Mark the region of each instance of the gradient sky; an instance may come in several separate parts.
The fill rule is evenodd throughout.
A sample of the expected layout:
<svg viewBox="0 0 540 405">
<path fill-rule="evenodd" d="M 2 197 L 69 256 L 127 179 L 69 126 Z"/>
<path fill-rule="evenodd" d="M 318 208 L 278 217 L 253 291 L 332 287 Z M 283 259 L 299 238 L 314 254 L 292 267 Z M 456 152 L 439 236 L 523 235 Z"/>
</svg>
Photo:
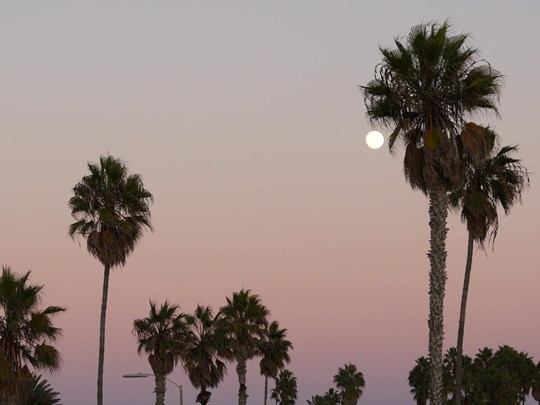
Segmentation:
<svg viewBox="0 0 540 405">
<path fill-rule="evenodd" d="M 416 358 L 427 353 L 428 226 L 426 198 L 410 189 L 402 177 L 402 153 L 393 158 L 386 149 L 368 150 L 363 139 L 370 129 L 357 85 L 368 83 L 379 60 L 378 45 L 387 45 L 418 23 L 449 18 L 456 32 L 472 32 L 472 43 L 492 65 L 506 76 L 500 118 L 484 117 L 502 136 L 502 144 L 520 144 L 520 155 L 531 174 L 531 188 L 508 218 L 502 218 L 495 251 L 475 255 L 464 349 L 471 356 L 481 347 L 507 344 L 540 359 L 538 310 L 540 306 L 539 192 L 536 188 L 540 145 L 537 122 L 540 88 L 540 3 L 536 0 L 476 2 L 462 1 L 221 1 L 129 1 L 110 2 L 38 1 L 0 3 L 1 95 L 0 100 L 0 262 L 19 272 L 32 269 L 32 281 L 46 284 L 44 305 L 66 305 L 70 311 L 56 319 L 65 332 L 60 347 L 65 361 L 60 374 L 48 377 L 67 405 L 95 404 L 99 313 L 103 270 L 98 262 L 87 254 L 83 239 L 80 245 L 67 238 L 67 227 L 72 221 L 67 203 L 73 186 L 87 172 L 86 163 L 108 153 L 126 160 L 130 171 L 142 174 L 146 187 L 156 196 L 152 210 L 155 232 L 147 234 L 123 269 L 115 269 L 110 280 L 105 367 L 105 404 L 152 404 L 153 380 L 122 380 L 121 373 L 151 371 L 146 359 L 137 355 L 132 320 L 148 315 L 148 300 L 178 302 L 184 311 L 192 311 L 198 303 L 220 307 L 233 292 L 245 287 L 258 294 L 295 345 L 290 368 L 298 378 L 299 404 L 329 388 L 337 368 L 350 360 L 363 372 L 368 383 L 360 404 L 413 404 L 406 378 Z M 455 345 L 459 304 L 466 251 L 466 230 L 454 213 L 449 220 L 445 348 Z M 229 405 L 236 402 L 237 377 L 232 364 L 225 381 L 213 392 L 212 405 Z M 249 404 L 262 403 L 263 382 L 255 362 L 248 364 Z M 169 378 L 184 385 L 186 405 L 194 403 L 195 391 L 179 367 Z M 167 404 L 177 404 L 177 389 L 169 385 Z"/>
</svg>

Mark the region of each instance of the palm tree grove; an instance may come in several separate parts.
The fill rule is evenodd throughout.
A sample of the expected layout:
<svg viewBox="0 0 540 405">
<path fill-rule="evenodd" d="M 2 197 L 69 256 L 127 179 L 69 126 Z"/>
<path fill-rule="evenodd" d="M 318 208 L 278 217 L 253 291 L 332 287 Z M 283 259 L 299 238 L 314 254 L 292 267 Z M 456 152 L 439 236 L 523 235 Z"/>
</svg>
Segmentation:
<svg viewBox="0 0 540 405">
<path fill-rule="evenodd" d="M 529 172 L 519 157 L 519 145 L 507 144 L 489 120 L 498 117 L 504 77 L 473 47 L 471 34 L 457 33 L 449 21 L 420 23 L 403 36 L 396 37 L 390 46 L 379 45 L 380 60 L 364 60 L 365 65 L 375 66 L 374 75 L 358 86 L 360 105 L 364 103 L 367 122 L 388 133 L 388 149 L 395 157 L 402 149 L 404 182 L 427 198 L 427 221 L 422 224 L 429 232 L 426 251 L 415 252 L 419 257 L 426 254 L 426 351 L 412 354 L 417 361 L 405 365 L 411 371 L 401 379 L 411 390 L 404 403 L 423 405 L 516 405 L 540 401 L 540 360 L 503 342 L 496 346 L 491 341 L 466 355 L 467 331 L 480 327 L 470 320 L 466 323 L 468 299 L 476 293 L 472 259 L 480 252 L 495 262 L 495 237 L 506 228 L 499 213 L 508 216 L 530 186 Z M 302 398 L 305 381 L 295 367 L 295 356 L 307 356 L 293 341 L 298 332 L 294 324 L 284 325 L 272 315 L 262 296 L 241 284 L 227 296 L 218 296 L 221 306 L 202 303 L 185 305 L 184 291 L 195 288 L 205 289 L 208 298 L 220 282 L 209 277 L 205 286 L 179 284 L 176 295 L 158 299 L 137 289 L 133 293 L 146 309 L 135 319 L 129 319 L 133 357 L 145 362 L 147 372 L 123 377 L 151 377 L 156 405 L 175 403 L 179 393 L 170 384 L 179 388 L 182 403 L 208 405 L 224 398 L 223 382 L 234 382 L 236 396 L 227 403 L 255 404 L 254 393 L 267 404 L 354 405 L 364 402 L 366 392 L 378 390 L 369 384 L 371 372 L 353 350 L 346 359 L 336 356 L 326 383 Z M 90 292 L 102 301 L 93 337 L 97 346 L 94 400 L 99 405 L 110 404 L 103 382 L 113 380 L 117 359 L 106 346 L 108 310 L 116 320 L 123 316 L 120 307 L 108 307 L 109 291 L 113 296 L 116 282 L 130 283 L 129 259 L 137 249 L 144 250 L 143 237 L 153 231 L 154 196 L 145 186 L 142 175 L 131 172 L 126 161 L 106 153 L 95 162 L 83 163 L 67 202 L 72 217 L 66 234 L 79 245 L 83 244 L 101 275 L 93 274 L 103 289 Z M 62 372 L 62 356 L 58 347 L 63 335 L 62 320 L 66 315 L 77 317 L 76 308 L 68 308 L 61 302 L 49 303 L 42 277 L 4 264 L 0 278 L 0 405 L 61 405 L 63 394 L 55 389 L 50 378 Z M 448 255 L 449 216 L 455 214 L 463 223 L 468 237 L 462 241 L 465 264 L 450 270 Z M 456 325 L 445 323 L 448 278 L 451 272 L 460 281 L 460 296 L 450 297 L 461 304 L 454 309 L 460 319 Z M 276 268 L 265 296 L 276 294 L 272 299 L 291 300 L 277 286 L 290 281 Z M 326 328 L 327 314 L 305 313 L 321 330 Z M 172 374 L 175 370 L 181 373 L 184 385 L 191 384 L 196 395 L 186 395 Z M 299 284 L 295 300 L 302 301 L 310 292 L 310 283 Z M 155 267 L 147 270 L 149 278 L 159 279 L 159 258 L 155 258 Z M 347 339 L 349 324 L 335 333 L 336 343 Z M 335 347 L 330 343 L 320 359 L 332 358 Z M 350 319 L 350 323 L 361 323 L 366 330 L 377 328 L 377 324 L 364 325 L 364 319 Z M 323 360 L 312 358 L 314 376 Z M 297 302 L 287 302 L 287 308 L 294 314 Z M 445 330 L 458 337 L 445 340 Z M 400 317 L 399 307 L 389 316 Z M 172 187 L 181 189 L 181 179 Z M 365 346 L 358 338 L 355 344 Z M 382 368 L 386 359 L 379 359 Z"/>
</svg>

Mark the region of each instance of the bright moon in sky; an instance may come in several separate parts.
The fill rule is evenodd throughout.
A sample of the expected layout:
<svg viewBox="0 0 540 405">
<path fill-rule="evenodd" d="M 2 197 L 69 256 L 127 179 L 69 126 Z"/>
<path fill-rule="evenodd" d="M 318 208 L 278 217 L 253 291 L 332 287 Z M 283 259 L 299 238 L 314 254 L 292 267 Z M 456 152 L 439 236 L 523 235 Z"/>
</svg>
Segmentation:
<svg viewBox="0 0 540 405">
<path fill-rule="evenodd" d="M 369 148 L 374 149 L 378 149 L 382 146 L 384 142 L 384 138 L 382 134 L 380 132 L 376 131 L 370 131 L 366 136 L 366 142 Z"/>
</svg>

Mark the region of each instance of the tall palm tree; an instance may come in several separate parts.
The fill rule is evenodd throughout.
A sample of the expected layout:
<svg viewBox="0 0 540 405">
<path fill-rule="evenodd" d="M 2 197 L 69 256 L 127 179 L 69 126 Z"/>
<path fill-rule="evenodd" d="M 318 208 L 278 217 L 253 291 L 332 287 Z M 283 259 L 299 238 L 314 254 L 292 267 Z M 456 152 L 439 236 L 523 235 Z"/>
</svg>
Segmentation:
<svg viewBox="0 0 540 405">
<path fill-rule="evenodd" d="M 172 372 L 185 348 L 185 344 L 187 332 L 184 320 L 184 314 L 180 313 L 178 305 L 171 305 L 166 301 L 157 308 L 155 303 L 150 301 L 150 312 L 148 317 L 141 319 L 136 319 L 133 324 L 133 332 L 138 342 L 138 346 L 137 350 L 139 354 L 144 353 L 148 354 L 148 360 L 155 377 L 155 383 L 156 405 L 164 405 L 166 388 L 166 376 Z"/>
<path fill-rule="evenodd" d="M 370 121 L 390 129 L 389 148 L 393 153 L 398 139 L 405 146 L 404 173 L 412 188 L 421 190 L 429 199 L 430 248 L 428 254 L 430 263 L 429 286 L 429 319 L 430 401 L 431 405 L 443 405 L 442 361 L 444 333 L 443 311 L 446 280 L 446 245 L 448 205 L 447 191 L 461 186 L 464 176 L 463 149 L 473 153 L 480 153 L 486 146 L 485 133 L 475 124 L 466 122 L 470 117 L 489 110 L 497 112 L 497 102 L 500 92 L 502 76 L 485 63 L 477 59 L 477 50 L 466 45 L 467 34 L 451 36 L 449 32 L 449 23 L 420 25 L 413 28 L 404 43 L 399 39 L 395 40 L 396 49 L 381 48 L 382 62 L 377 66 L 374 80 L 361 87 Z M 458 136 L 462 138 L 460 148 Z"/>
<path fill-rule="evenodd" d="M 61 356 L 54 344 L 62 337 L 62 330 L 54 325 L 52 318 L 56 315 L 64 312 L 66 308 L 55 306 L 49 306 L 43 309 L 38 308 L 42 301 L 42 295 L 43 285 L 29 284 L 30 271 L 22 275 L 14 274 L 9 267 L 3 266 L 0 280 L 0 404 L 19 403 L 32 383 L 32 377 L 29 366 L 36 370 L 45 370 L 51 372 L 59 371 L 61 364 Z"/>
<path fill-rule="evenodd" d="M 294 347 L 291 342 L 285 339 L 287 330 L 279 328 L 279 324 L 277 321 L 273 321 L 265 331 L 263 338 L 259 343 L 259 352 L 261 356 L 260 364 L 260 373 L 265 377 L 264 396 L 264 405 L 267 405 L 268 383 L 268 378 L 270 377 L 275 379 L 277 376 L 279 371 L 285 367 L 290 361 L 290 357 L 288 351 Z"/>
<path fill-rule="evenodd" d="M 71 215 L 76 221 L 69 226 L 68 234 L 73 238 L 80 235 L 87 239 L 87 251 L 104 265 L 104 271 L 100 323 L 97 390 L 97 405 L 103 405 L 103 375 L 105 340 L 105 329 L 109 276 L 111 268 L 124 265 L 127 257 L 134 249 L 137 243 L 141 239 L 145 228 L 151 229 L 149 204 L 153 199 L 152 194 L 144 188 L 141 178 L 138 174 L 129 174 L 125 164 L 120 160 L 111 156 L 101 156 L 98 164 L 88 163 L 89 174 L 83 177 L 81 181 L 73 187 L 73 194 L 68 203 L 71 210 Z"/>
<path fill-rule="evenodd" d="M 231 346 L 232 357 L 236 360 L 237 364 L 236 369 L 239 381 L 238 402 L 239 405 L 246 405 L 248 397 L 246 383 L 246 362 L 258 354 L 259 342 L 263 339 L 267 325 L 267 317 L 269 312 L 262 303 L 258 295 L 252 294 L 250 290 L 243 289 L 239 292 L 235 292 L 231 298 L 227 297 L 227 304 L 220 309 L 220 326 L 227 336 Z"/>
<path fill-rule="evenodd" d="M 275 400 L 277 405 L 294 405 L 297 398 L 297 379 L 290 370 L 285 369 L 280 372 L 277 378 L 275 383 L 275 387 L 272 391 L 271 398 Z"/>
<path fill-rule="evenodd" d="M 462 393 L 462 365 L 464 332 L 467 301 L 472 267 L 473 251 L 475 242 L 480 248 L 484 248 L 486 239 L 491 235 L 491 241 L 494 242 L 498 229 L 498 219 L 497 206 L 501 206 L 507 216 L 512 206 L 517 202 L 521 202 L 522 191 L 528 186 L 529 181 L 526 168 L 522 166 L 520 160 L 509 156 L 517 150 L 517 146 L 506 146 L 498 150 L 492 147 L 486 156 L 477 158 L 473 156 L 468 159 L 465 182 L 462 187 L 450 194 L 450 200 L 451 206 L 457 209 L 461 209 L 462 220 L 467 224 L 468 236 L 468 242 L 466 263 L 460 310 L 460 314 L 457 343 L 457 353 L 455 399 L 456 405 L 461 405 Z"/>
<path fill-rule="evenodd" d="M 365 385 L 365 380 L 362 372 L 358 371 L 356 365 L 349 363 L 338 369 L 338 373 L 334 377 L 334 382 L 339 391 L 342 405 L 356 405 L 363 392 Z"/>
<path fill-rule="evenodd" d="M 413 369 L 409 372 L 408 381 L 409 385 L 411 388 L 410 392 L 413 396 L 414 400 L 416 400 L 418 405 L 426 405 L 429 395 L 429 361 L 426 357 L 421 357 L 416 360 L 416 364 Z"/>
<path fill-rule="evenodd" d="M 216 388 L 223 379 L 226 373 L 226 366 L 224 360 L 227 356 L 228 346 L 227 341 L 221 330 L 217 326 L 216 318 L 213 316 L 211 308 L 198 305 L 193 315 L 186 316 L 186 323 L 189 329 L 186 341 L 186 347 L 182 355 L 183 366 L 186 371 L 191 382 L 195 388 L 200 389 L 196 402 L 205 405 L 210 401 L 211 393 L 207 388 Z"/>
</svg>

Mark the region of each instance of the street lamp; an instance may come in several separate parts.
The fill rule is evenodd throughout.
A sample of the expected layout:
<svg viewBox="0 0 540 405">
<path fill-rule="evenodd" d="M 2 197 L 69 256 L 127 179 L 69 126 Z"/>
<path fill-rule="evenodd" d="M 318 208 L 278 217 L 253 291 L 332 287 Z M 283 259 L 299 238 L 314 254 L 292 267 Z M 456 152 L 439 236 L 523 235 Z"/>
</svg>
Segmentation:
<svg viewBox="0 0 540 405">
<path fill-rule="evenodd" d="M 146 378 L 150 376 L 154 376 L 154 374 L 146 373 L 142 373 L 138 372 L 140 373 L 129 374 L 125 374 L 121 376 L 124 378 Z M 177 387 L 179 389 L 180 399 L 180 405 L 183 405 L 183 389 L 182 385 L 178 385 L 173 381 L 165 377 L 166 380 Z"/>
</svg>

